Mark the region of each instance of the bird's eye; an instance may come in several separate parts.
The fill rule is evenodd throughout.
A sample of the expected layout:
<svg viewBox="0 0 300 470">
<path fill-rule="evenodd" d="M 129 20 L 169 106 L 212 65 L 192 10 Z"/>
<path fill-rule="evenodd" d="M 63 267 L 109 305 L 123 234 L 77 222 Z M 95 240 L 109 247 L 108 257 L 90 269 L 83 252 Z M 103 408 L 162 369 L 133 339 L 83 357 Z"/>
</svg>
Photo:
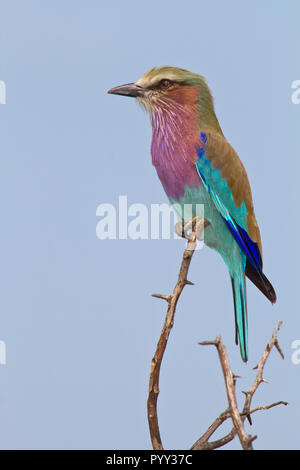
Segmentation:
<svg viewBox="0 0 300 470">
<path fill-rule="evenodd" d="M 169 80 L 165 79 L 164 78 L 161 82 L 161 86 L 166 89 L 166 88 L 170 87 L 171 83 Z"/>
</svg>

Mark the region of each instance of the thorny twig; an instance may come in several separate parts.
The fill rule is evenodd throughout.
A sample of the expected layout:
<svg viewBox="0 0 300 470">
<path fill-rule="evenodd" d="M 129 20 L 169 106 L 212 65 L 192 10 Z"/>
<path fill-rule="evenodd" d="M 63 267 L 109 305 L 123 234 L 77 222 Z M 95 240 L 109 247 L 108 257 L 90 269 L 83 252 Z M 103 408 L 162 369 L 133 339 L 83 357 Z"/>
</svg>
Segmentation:
<svg viewBox="0 0 300 470">
<path fill-rule="evenodd" d="M 253 441 L 258 436 L 249 436 L 244 429 L 244 422 L 246 418 L 251 422 L 251 414 L 260 410 L 267 410 L 278 405 L 287 405 L 287 402 L 281 401 L 264 406 L 259 406 L 251 410 L 251 402 L 254 394 L 261 383 L 266 382 L 263 376 L 264 367 L 274 345 L 283 359 L 284 356 L 276 338 L 282 322 L 279 322 L 256 367 L 257 373 L 254 381 L 249 391 L 245 392 L 245 400 L 242 412 L 238 410 L 235 387 L 236 377 L 231 370 L 226 349 L 219 337 L 212 341 L 206 341 L 199 344 L 216 346 L 224 377 L 229 406 L 225 411 L 221 413 L 190 449 L 195 450 L 202 450 L 215 449 L 223 446 L 238 436 L 243 449 L 251 450 Z M 204 228 L 210 223 L 197 217 L 184 224 L 180 223 L 176 224 L 175 229 L 176 233 L 188 240 L 184 251 L 177 282 L 171 295 L 153 294 L 154 297 L 164 300 L 168 303 L 167 313 L 160 337 L 152 360 L 149 384 L 149 392 L 147 406 L 149 427 L 153 450 L 163 450 L 159 427 L 157 411 L 157 403 L 159 392 L 159 385 L 160 369 L 170 332 L 173 326 L 177 302 L 185 286 L 194 284 L 186 279 L 196 246 L 196 239 L 201 240 Z M 233 422 L 233 428 L 225 437 L 211 442 L 208 441 L 214 433 L 229 417 Z"/>
<path fill-rule="evenodd" d="M 272 349 L 275 346 L 280 353 L 281 357 L 284 357 L 278 343 L 277 336 L 279 330 L 282 322 L 279 322 L 273 333 L 271 338 L 266 347 L 258 364 L 253 368 L 257 371 L 255 379 L 249 391 L 243 392 L 245 396 L 245 400 L 242 412 L 240 414 L 240 422 L 238 426 L 235 422 L 231 431 L 224 437 L 218 440 L 211 442 L 207 442 L 211 436 L 220 426 L 226 420 L 231 417 L 230 407 L 217 418 L 216 419 L 209 428 L 214 431 L 209 433 L 206 431 L 196 442 L 192 447 L 192 450 L 212 450 L 223 446 L 234 439 L 238 433 L 243 449 L 247 448 L 247 444 L 252 446 L 252 441 L 257 437 L 247 436 L 246 440 L 241 439 L 241 427 L 247 417 L 251 425 L 252 424 L 250 415 L 255 412 L 261 410 L 267 410 L 278 405 L 288 405 L 288 403 L 284 401 L 279 401 L 270 405 L 257 407 L 251 410 L 250 408 L 253 396 L 261 383 L 267 383 L 263 376 L 264 367 Z M 224 374 L 224 365 L 225 367 L 227 376 L 228 375 L 232 374 L 229 364 L 225 365 L 222 361 L 219 352 L 219 356 Z M 217 348 L 221 346 L 216 344 L 218 339 L 220 343 L 224 348 L 227 357 L 225 346 L 222 345 L 220 337 L 215 340 L 216 341 L 208 342 L 202 342 L 201 345 L 208 344 L 214 344 Z M 228 393 L 227 385 L 226 383 L 227 395 Z"/>
<path fill-rule="evenodd" d="M 180 223 L 180 227 L 176 223 L 176 232 L 188 240 L 183 256 L 179 272 L 178 279 L 172 294 L 168 296 L 160 294 L 153 294 L 153 296 L 167 301 L 168 307 L 166 317 L 153 359 L 152 360 L 149 384 L 149 392 L 147 404 L 148 414 L 148 418 L 150 433 L 153 449 L 158 450 L 162 450 L 163 448 L 159 428 L 157 410 L 157 402 L 159 391 L 159 377 L 161 364 L 171 329 L 173 328 L 174 317 L 178 300 L 185 286 L 193 284 L 187 278 L 189 268 L 196 246 L 197 240 L 207 223 L 205 220 L 197 218 L 197 220 L 192 221 L 197 225 L 192 227 L 192 235 L 187 235 L 187 232 L 191 227 Z"/>
</svg>

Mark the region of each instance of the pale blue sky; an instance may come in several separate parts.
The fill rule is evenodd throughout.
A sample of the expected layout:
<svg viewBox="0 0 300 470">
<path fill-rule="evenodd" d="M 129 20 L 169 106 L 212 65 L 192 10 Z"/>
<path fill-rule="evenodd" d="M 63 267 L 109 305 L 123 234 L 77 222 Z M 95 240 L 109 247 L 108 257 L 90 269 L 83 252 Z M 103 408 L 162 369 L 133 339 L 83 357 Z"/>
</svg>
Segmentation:
<svg viewBox="0 0 300 470">
<path fill-rule="evenodd" d="M 100 241 L 96 236 L 96 208 L 101 202 L 116 203 L 119 195 L 127 195 L 129 203 L 140 202 L 146 204 L 167 202 L 152 165 L 149 153 L 151 134 L 148 118 L 132 100 L 105 94 L 110 87 L 137 80 L 150 67 L 166 64 L 186 68 L 206 76 L 215 98 L 216 110 L 225 135 L 238 152 L 248 171 L 263 242 L 265 271 L 278 291 L 278 302 L 274 307 L 248 282 L 249 338 L 249 364 L 244 366 L 234 342 L 234 324 L 231 286 L 225 266 L 217 254 L 206 248 L 195 254 L 189 276 L 196 286 L 186 288 L 182 296 L 161 373 L 159 411 L 162 440 L 167 449 L 189 448 L 227 404 L 217 353 L 211 348 L 202 348 L 196 343 L 221 334 L 227 347 L 234 372 L 242 377 L 237 390 L 246 390 L 254 376 L 252 370 L 278 320 L 284 321 L 278 340 L 287 357 L 283 362 L 275 350 L 269 360 L 264 374 L 269 383 L 261 386 L 253 402 L 255 406 L 286 399 L 291 405 L 256 414 L 249 432 L 258 434 L 255 449 L 299 448 L 300 396 L 300 365 L 293 365 L 291 343 L 300 337 L 299 300 L 299 194 L 300 106 L 291 102 L 291 83 L 299 78 L 300 2 L 219 0 L 102 2 L 94 0 L 76 1 L 0 0 L 0 77 L 7 85 L 7 104 L 0 106 L 1 139 L 0 150 L 1 252 L 0 337 L 7 345 L 7 365 L 0 365 L 0 449 L 65 448 L 151 449 L 146 418 L 146 402 L 150 365 L 165 313 L 165 303 L 150 297 L 153 292 L 169 293 L 175 282 L 184 244 L 177 241 L 124 240 Z M 226 448 L 240 448 L 236 440 Z"/>
</svg>

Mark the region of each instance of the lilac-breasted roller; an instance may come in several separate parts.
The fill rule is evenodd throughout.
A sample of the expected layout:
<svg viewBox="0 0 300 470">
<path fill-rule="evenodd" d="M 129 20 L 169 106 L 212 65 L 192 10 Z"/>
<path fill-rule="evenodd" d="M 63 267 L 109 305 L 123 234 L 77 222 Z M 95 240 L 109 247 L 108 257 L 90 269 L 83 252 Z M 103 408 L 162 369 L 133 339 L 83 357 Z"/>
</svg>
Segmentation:
<svg viewBox="0 0 300 470">
<path fill-rule="evenodd" d="M 152 69 L 136 82 L 112 88 L 108 93 L 135 97 L 145 107 L 150 116 L 152 127 L 152 138 L 151 151 L 153 164 L 170 202 L 178 206 L 204 204 L 204 217 L 209 223 L 204 230 L 204 243 L 219 252 L 228 268 L 232 286 L 235 313 L 236 343 L 240 345 L 240 349 L 243 362 L 248 360 L 247 326 L 247 308 L 245 274 L 273 304 L 276 300 L 276 294 L 271 284 L 262 271 L 262 247 L 259 228 L 255 216 L 251 190 L 246 171 L 236 152 L 224 136 L 215 113 L 212 95 L 203 76 L 178 68 L 165 66 Z"/>
</svg>

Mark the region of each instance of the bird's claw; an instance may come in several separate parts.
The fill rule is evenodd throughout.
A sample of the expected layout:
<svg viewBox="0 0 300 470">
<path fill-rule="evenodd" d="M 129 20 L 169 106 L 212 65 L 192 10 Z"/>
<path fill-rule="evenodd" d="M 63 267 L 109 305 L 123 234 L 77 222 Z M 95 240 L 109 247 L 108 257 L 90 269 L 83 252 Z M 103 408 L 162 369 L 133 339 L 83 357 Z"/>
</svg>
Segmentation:
<svg viewBox="0 0 300 470">
<path fill-rule="evenodd" d="M 210 223 L 206 219 L 196 216 L 191 219 L 185 222 L 183 220 L 176 223 L 175 226 L 175 232 L 178 236 L 186 239 L 192 241 L 193 239 L 203 241 L 203 234 L 204 228 Z"/>
</svg>

